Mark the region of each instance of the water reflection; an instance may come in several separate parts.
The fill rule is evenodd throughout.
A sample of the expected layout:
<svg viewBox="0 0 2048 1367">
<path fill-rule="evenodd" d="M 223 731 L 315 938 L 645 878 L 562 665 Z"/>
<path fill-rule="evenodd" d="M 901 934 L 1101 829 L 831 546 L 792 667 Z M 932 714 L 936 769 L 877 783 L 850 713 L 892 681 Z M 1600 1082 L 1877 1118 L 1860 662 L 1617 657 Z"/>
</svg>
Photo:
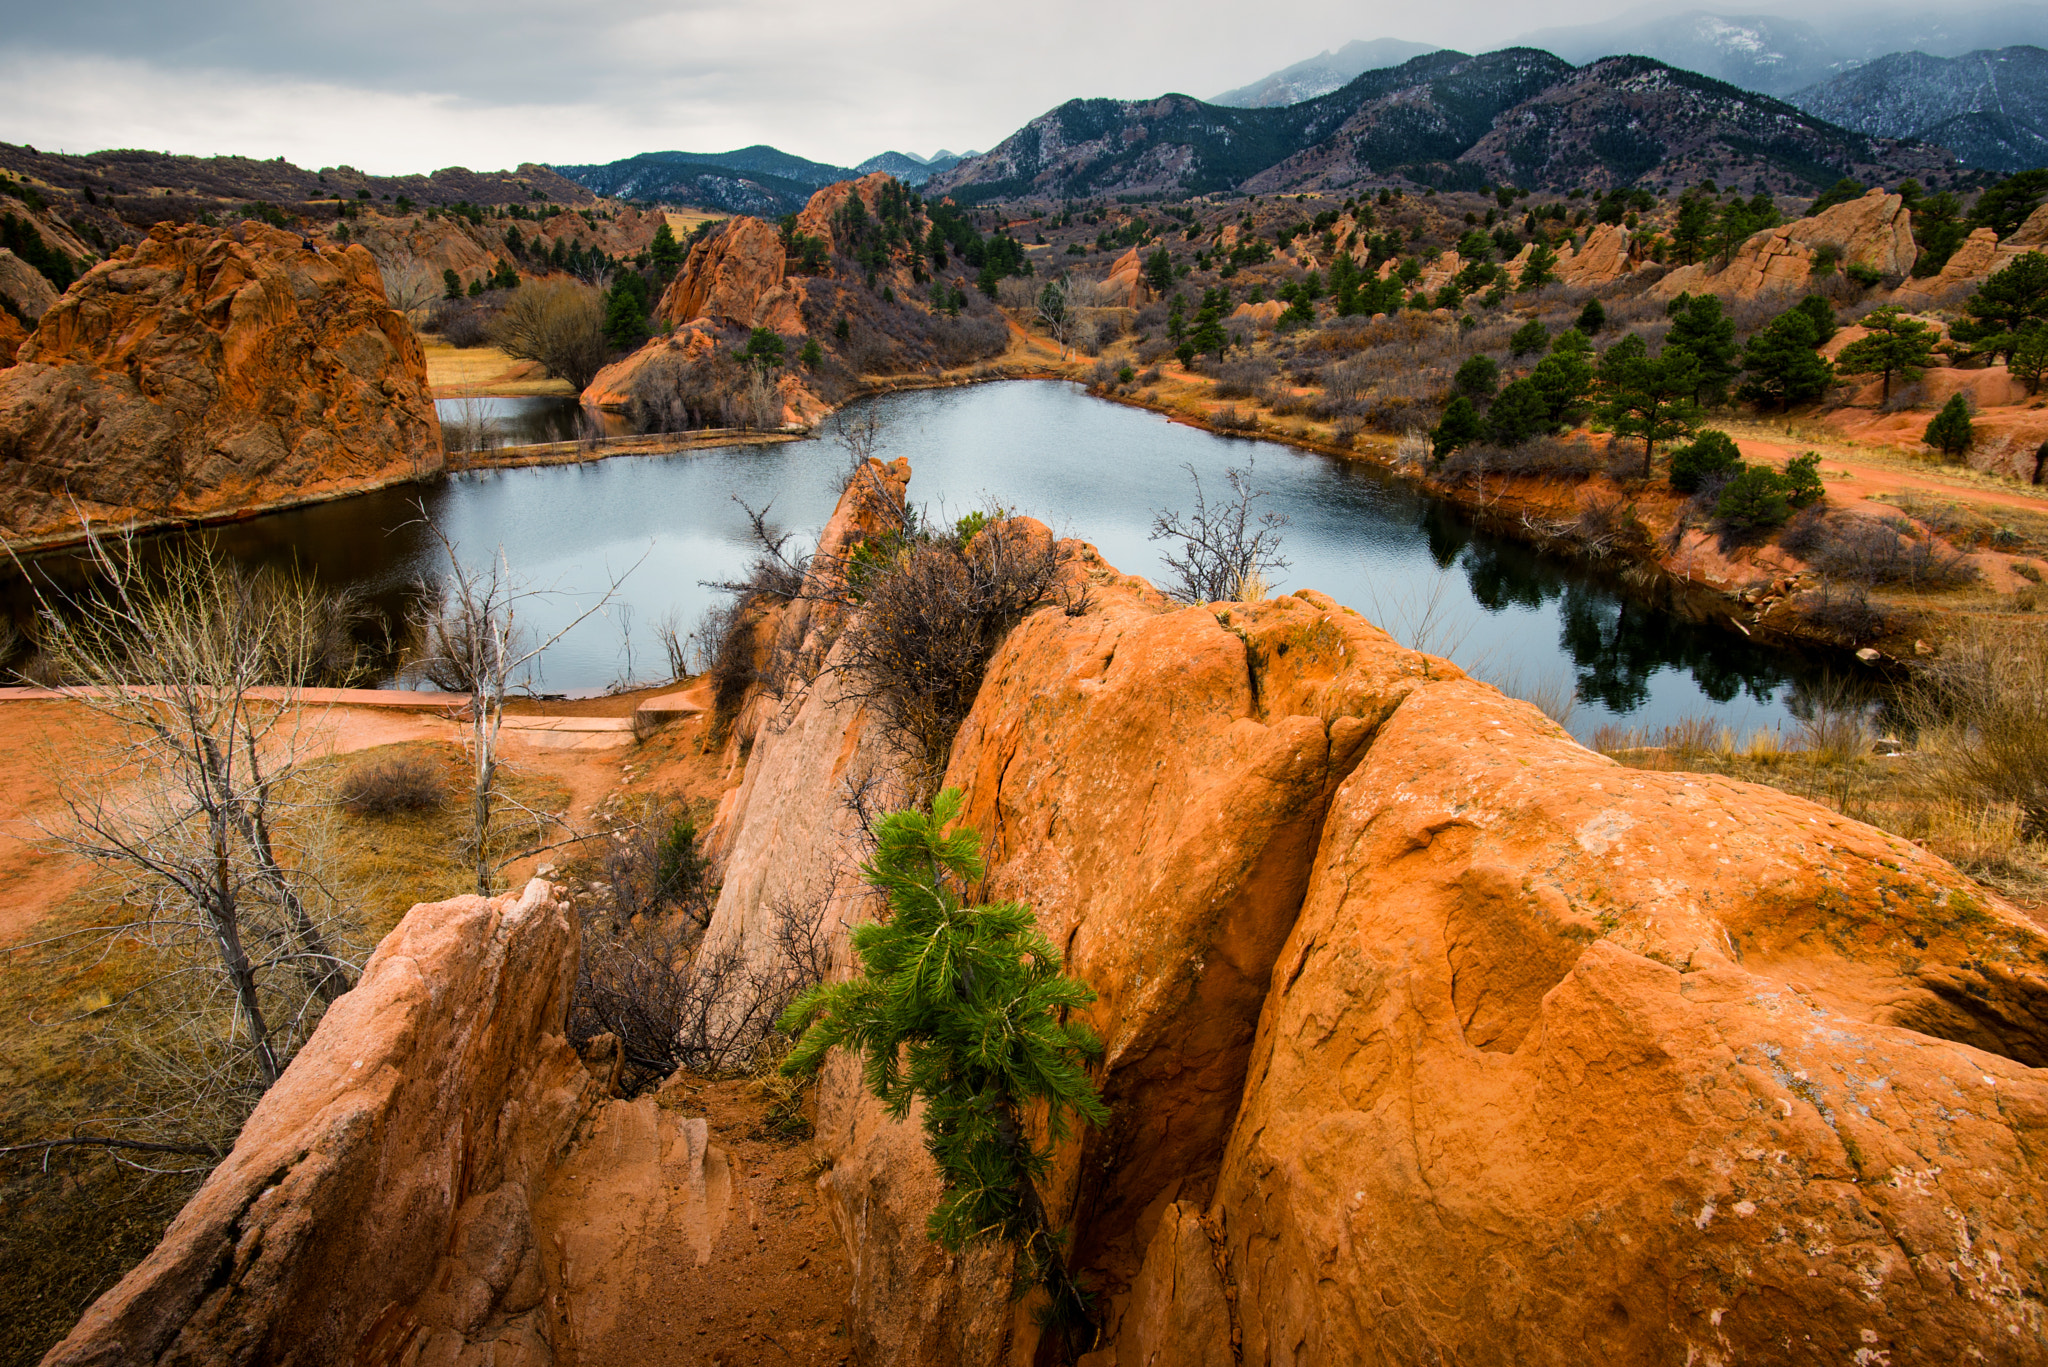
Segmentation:
<svg viewBox="0 0 2048 1367">
<path fill-rule="evenodd" d="M 584 405 L 573 396 L 473 396 L 436 401 L 437 415 L 454 446 L 456 435 L 469 434 L 466 449 L 483 449 L 511 445 L 525 445 L 580 440 L 593 436 L 617 436 L 631 434 L 631 424 L 624 416 Z"/>
<path fill-rule="evenodd" d="M 1021 382 L 887 396 L 875 401 L 886 426 L 885 456 L 911 459 L 914 498 L 948 518 L 994 500 L 1096 544 L 1110 562 L 1136 574 L 1160 575 L 1160 546 L 1147 538 L 1156 510 L 1191 504 L 1187 466 L 1219 483 L 1227 466 L 1254 460 L 1267 507 L 1290 517 L 1285 551 L 1292 563 L 1274 591 L 1314 587 L 1403 635 L 1403 619 L 1433 613 L 1435 648 L 1484 678 L 1571 682 L 1581 697 L 1571 728 L 1583 736 L 1607 720 L 1654 728 L 1700 712 L 1739 732 L 1791 722 L 1787 699 L 1834 661 L 1763 646 L 1627 590 L 1618 578 L 1493 534 L 1371 467 L 1269 444 L 1225 438 L 1091 398 L 1069 385 Z M 300 564 L 331 585 L 351 585 L 396 621 L 421 577 L 436 572 L 437 548 L 418 521 L 423 504 L 471 558 L 500 547 L 527 582 L 565 591 L 558 603 L 534 605 L 532 628 L 548 633 L 585 608 L 611 572 L 646 557 L 626 587 L 630 610 L 587 621 L 547 655 L 539 685 L 557 691 L 594 691 L 631 678 L 660 657 L 651 628 L 664 617 L 690 625 L 713 600 L 702 581 L 736 577 L 751 554 L 745 515 L 734 498 L 773 507 L 775 522 L 807 539 L 821 527 L 836 497 L 843 453 L 826 437 L 780 445 L 713 449 L 568 466 L 467 473 L 427 487 L 387 491 L 234 524 L 214 533 L 227 552 L 250 565 Z"/>
</svg>

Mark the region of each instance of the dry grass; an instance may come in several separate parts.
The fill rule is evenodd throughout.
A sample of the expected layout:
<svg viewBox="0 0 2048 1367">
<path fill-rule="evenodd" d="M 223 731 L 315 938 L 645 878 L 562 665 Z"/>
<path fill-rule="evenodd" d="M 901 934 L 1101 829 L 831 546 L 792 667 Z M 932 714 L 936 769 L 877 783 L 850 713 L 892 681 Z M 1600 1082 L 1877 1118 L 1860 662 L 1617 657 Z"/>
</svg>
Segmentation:
<svg viewBox="0 0 2048 1367">
<path fill-rule="evenodd" d="M 515 359 L 492 345 L 458 349 L 431 337 L 422 339 L 430 389 L 438 397 L 461 397 L 466 393 L 500 396 L 571 396 L 578 392 L 568 382 L 538 374 L 538 367 Z M 519 377 L 511 373 L 520 369 Z"/>
<path fill-rule="evenodd" d="M 107 879 L 89 884 L 45 919 L 38 942 L 0 954 L 0 1146 L 73 1133 L 102 1133 L 94 1122 L 128 1113 L 132 1087 L 123 1056 L 102 1039 L 118 1013 L 109 1009 L 151 976 L 151 958 L 132 939 L 51 941 L 51 937 L 110 922 L 116 889 Z M 57 1150 L 45 1161 L 40 1154 L 0 1157 L 0 1367 L 33 1365 L 88 1304 L 148 1252 L 204 1174 L 152 1174 L 121 1165 L 99 1152 Z M 389 931 L 415 902 L 464 892 L 470 876 L 461 854 L 462 803 L 369 818 L 337 812 L 336 863 L 328 875 L 353 893 L 359 938 L 371 943 Z M 433 768 L 452 790 L 467 771 L 459 745 L 418 742 L 372 750 L 311 768 L 312 796 L 323 796 L 359 765 L 392 761 Z M 514 776 L 509 785 L 517 800 L 535 809 L 560 810 L 569 793 L 551 779 Z M 204 1167 L 205 1159 L 171 1156 L 166 1168 Z"/>
<path fill-rule="evenodd" d="M 1649 770 L 1714 773 L 1778 788 L 1918 843 L 2012 901 L 2039 912 L 2048 911 L 2048 840 L 2030 827 L 2023 804 L 2002 795 L 1996 785 L 1976 781 L 1984 748 L 1970 729 L 1953 724 L 1924 726 L 1911 749 L 1879 743 L 1871 712 L 1839 695 L 1815 698 L 1811 715 L 1790 732 L 1762 729 L 1742 738 L 1706 718 L 1691 718 L 1654 732 L 1605 725 L 1594 734 L 1592 748 L 1630 767 Z M 2036 757 L 2048 744 L 2042 742 L 2026 748 Z"/>
</svg>

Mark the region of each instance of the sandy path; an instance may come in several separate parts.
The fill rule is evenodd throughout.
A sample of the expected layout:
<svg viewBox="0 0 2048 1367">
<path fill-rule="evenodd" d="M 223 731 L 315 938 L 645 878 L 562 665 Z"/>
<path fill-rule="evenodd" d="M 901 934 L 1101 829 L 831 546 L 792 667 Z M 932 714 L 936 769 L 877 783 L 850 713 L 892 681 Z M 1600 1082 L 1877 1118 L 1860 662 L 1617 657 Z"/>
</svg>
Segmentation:
<svg viewBox="0 0 2048 1367">
<path fill-rule="evenodd" d="M 2022 486 L 1997 486 L 1939 467 L 1918 468 L 1908 457 L 1880 454 L 1831 442 L 1787 437 L 1762 424 L 1732 423 L 1724 425 L 1747 458 L 1781 464 L 1789 458 L 1811 451 L 1820 453 L 1829 496 L 1846 505 L 1872 500 L 1874 495 L 1910 492 L 1967 505 L 2004 508 L 2048 518 L 2048 486 L 2034 492 Z"/>
</svg>

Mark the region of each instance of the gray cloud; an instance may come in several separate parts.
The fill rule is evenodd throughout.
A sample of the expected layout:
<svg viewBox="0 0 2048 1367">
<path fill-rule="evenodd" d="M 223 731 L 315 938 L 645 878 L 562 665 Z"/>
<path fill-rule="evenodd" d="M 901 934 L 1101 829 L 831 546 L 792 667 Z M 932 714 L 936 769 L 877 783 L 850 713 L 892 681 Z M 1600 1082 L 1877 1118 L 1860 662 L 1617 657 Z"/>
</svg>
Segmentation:
<svg viewBox="0 0 2048 1367">
<path fill-rule="evenodd" d="M 712 151 L 764 141 L 815 159 L 848 163 L 887 148 L 988 147 L 1040 112 L 1077 95 L 1209 94 L 1358 37 L 1397 36 L 1482 52 L 1535 27 L 1607 19 L 1629 7 L 1609 0 L 1562 0 L 1535 10 L 1517 0 L 1452 0 L 1444 5 L 1364 8 L 1334 0 L 1188 0 L 1172 5 L 1116 6 L 1061 0 L 1025 6 L 959 6 L 931 0 L 783 0 L 771 6 L 727 0 L 615 0 L 589 9 L 552 0 L 356 0 L 316 5 L 257 0 L 0 0 L 0 138 L 82 151 L 112 145 L 267 156 L 395 173 L 457 163 L 496 168 L 524 160 L 595 161 L 666 148 Z"/>
</svg>

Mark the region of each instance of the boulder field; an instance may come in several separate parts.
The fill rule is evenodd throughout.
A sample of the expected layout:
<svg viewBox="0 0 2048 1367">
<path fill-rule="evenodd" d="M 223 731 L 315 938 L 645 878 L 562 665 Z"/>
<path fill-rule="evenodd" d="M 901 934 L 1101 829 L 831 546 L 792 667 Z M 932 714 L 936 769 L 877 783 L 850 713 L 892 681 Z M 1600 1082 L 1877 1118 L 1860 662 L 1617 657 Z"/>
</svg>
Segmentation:
<svg viewBox="0 0 2048 1367">
<path fill-rule="evenodd" d="M 250 222 L 228 229 L 158 225 L 140 245 L 121 248 L 44 309 L 11 366 L 0 370 L 0 529 L 16 538 L 53 540 L 76 535 L 78 511 L 100 521 L 149 523 L 245 513 L 419 477 L 441 469 L 445 458 L 420 346 L 404 318 L 388 305 L 375 261 L 363 247 L 318 250 L 296 235 Z"/>
<path fill-rule="evenodd" d="M 1263 602 L 1180 606 L 1069 540 L 1056 601 L 1029 614 L 998 647 L 945 773 L 986 847 L 984 897 L 1028 900 L 1068 971 L 1092 983 L 1109 1124 L 1059 1148 L 1044 1193 L 1100 1303 L 1089 1367 L 1150 1364 L 2027 1363 L 2047 1360 L 2048 939 L 2026 918 L 1917 846 L 1775 790 L 1704 775 L 1634 771 L 1585 750 L 1551 721 L 1310 590 Z M 677 1293 L 630 1259 L 647 1227 L 715 1227 L 722 1159 L 685 1133 L 640 1147 L 699 1164 L 694 1186 L 654 1163 L 619 1168 L 591 1137 L 669 1123 L 605 1095 L 560 1040 L 576 952 L 573 922 L 537 882 L 522 897 L 415 907 L 327 1019 L 154 1255 L 98 1303 L 48 1363 L 585 1361 L 572 1325 Z M 763 653 L 805 662 L 796 684 L 746 701 L 732 743 L 746 770 L 710 832 L 723 883 L 705 948 L 771 962 L 790 917 L 819 915 L 848 965 L 845 931 L 875 906 L 857 873 L 865 819 L 904 791 L 895 749 L 831 664 L 837 622 L 797 603 L 748 624 Z M 1001 1247 L 948 1256 L 924 1232 L 938 1184 L 915 1124 L 892 1122 L 839 1058 L 816 1088 L 816 1182 L 851 1260 L 850 1350 L 867 1364 L 1032 1364 L 1040 1347 L 1030 1302 L 1012 1301 Z M 873 465 L 833 516 L 835 547 L 886 522 L 910 472 Z M 580 1291 L 574 1270 L 624 1258 L 629 1270 Z"/>
</svg>

